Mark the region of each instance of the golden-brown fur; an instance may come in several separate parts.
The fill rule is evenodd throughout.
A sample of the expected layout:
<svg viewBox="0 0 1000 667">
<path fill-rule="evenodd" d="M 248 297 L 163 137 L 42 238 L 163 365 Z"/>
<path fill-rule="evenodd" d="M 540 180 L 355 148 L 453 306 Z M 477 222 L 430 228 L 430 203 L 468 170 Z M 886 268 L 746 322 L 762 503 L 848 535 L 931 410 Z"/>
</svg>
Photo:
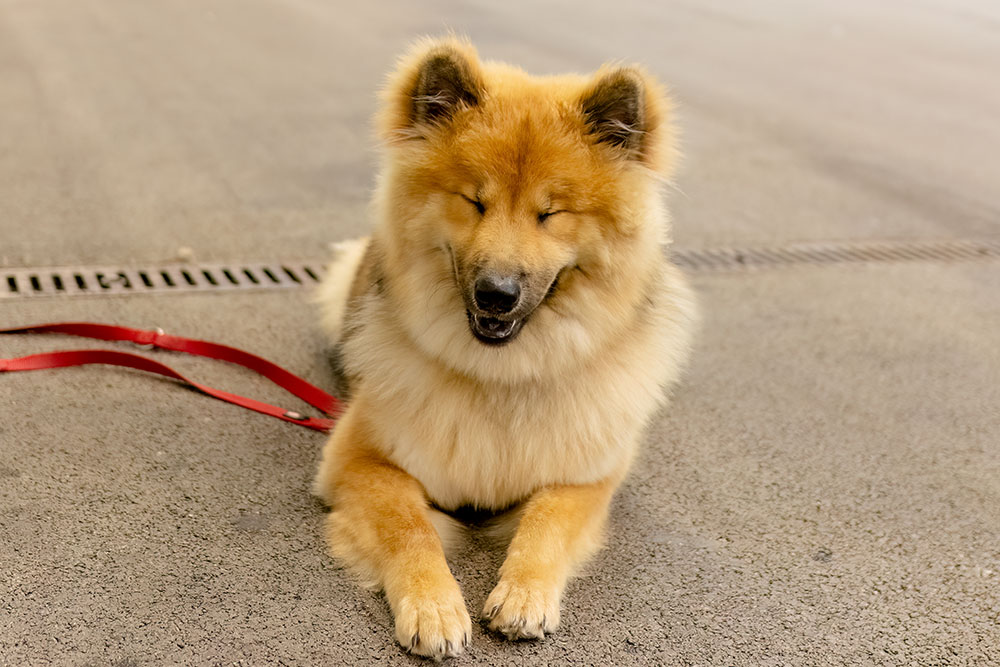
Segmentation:
<svg viewBox="0 0 1000 667">
<path fill-rule="evenodd" d="M 396 638 L 412 652 L 437 658 L 460 653 L 470 638 L 470 618 L 446 562 L 440 535 L 448 526 L 440 511 L 466 506 L 497 510 L 522 502 L 519 522 L 496 587 L 483 606 L 491 627 L 511 637 L 542 637 L 558 625 L 560 597 L 568 576 L 598 547 L 610 499 L 632 462 L 646 424 L 677 377 L 686 358 L 694 315 L 693 298 L 681 273 L 663 258 L 669 222 L 660 191 L 675 162 L 669 107 L 662 89 L 638 68 L 605 68 L 592 76 L 532 77 L 503 64 L 481 63 L 469 44 L 452 39 L 419 43 L 402 61 L 385 90 L 378 125 L 385 153 L 373 204 L 373 236 L 346 245 L 320 291 L 324 327 L 339 346 L 352 386 L 351 403 L 325 449 L 314 489 L 332 508 L 327 531 L 333 552 L 370 584 L 384 590 L 396 618 Z M 519 332 L 506 344 L 487 344 L 472 334 L 476 278 L 486 267 L 514 274 L 521 285 Z"/>
</svg>

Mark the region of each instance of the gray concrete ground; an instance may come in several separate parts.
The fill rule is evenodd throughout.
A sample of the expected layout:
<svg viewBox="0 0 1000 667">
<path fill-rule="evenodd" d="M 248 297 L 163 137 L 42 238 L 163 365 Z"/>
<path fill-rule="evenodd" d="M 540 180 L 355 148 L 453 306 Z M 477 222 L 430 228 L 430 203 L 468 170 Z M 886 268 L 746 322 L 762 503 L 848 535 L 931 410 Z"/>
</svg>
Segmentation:
<svg viewBox="0 0 1000 667">
<path fill-rule="evenodd" d="M 673 197 L 679 246 L 776 245 L 799 240 L 1000 237 L 1000 86 L 1000 8 L 985 0 L 829 4 L 689 2 L 655 3 L 369 3 L 348 8 L 311 0 L 169 2 L 0 0 L 0 267 L 170 261 L 186 246 L 204 260 L 317 257 L 329 241 L 360 233 L 375 160 L 367 129 L 375 89 L 396 54 L 413 36 L 452 27 L 473 37 L 485 57 L 514 61 L 538 72 L 591 69 L 606 59 L 639 60 L 669 83 L 680 100 L 687 159 Z M 470 653 L 455 664 L 923 665 L 1000 664 L 1000 262 L 831 265 L 694 277 L 704 302 L 705 325 L 689 377 L 650 432 L 643 460 L 615 503 L 608 547 L 566 595 L 563 628 L 545 642 L 506 643 L 478 630 Z M 356 587 L 326 555 L 320 534 L 323 510 L 307 493 L 323 436 L 223 404 L 139 373 L 94 367 L 0 377 L 0 665 L 329 664 L 417 663 L 393 645 L 384 600 Z M 323 385 L 330 382 L 321 341 L 304 293 L 0 301 L 0 326 L 65 319 L 112 321 L 227 342 L 259 352 Z M 502 553 L 474 528 L 452 564 L 474 612 L 490 590 Z M 170 362 L 207 383 L 282 403 L 282 393 L 239 369 L 170 356 Z M 1 338 L 0 357 L 90 344 L 66 339 Z"/>
</svg>

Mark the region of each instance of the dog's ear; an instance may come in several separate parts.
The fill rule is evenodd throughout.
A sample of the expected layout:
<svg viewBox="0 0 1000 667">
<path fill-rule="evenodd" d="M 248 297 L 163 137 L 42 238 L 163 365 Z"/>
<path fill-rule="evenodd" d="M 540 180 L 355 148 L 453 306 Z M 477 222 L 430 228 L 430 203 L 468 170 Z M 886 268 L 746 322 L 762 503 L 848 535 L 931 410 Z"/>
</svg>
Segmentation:
<svg viewBox="0 0 1000 667">
<path fill-rule="evenodd" d="M 645 94 L 642 80 L 635 72 L 625 68 L 617 68 L 601 74 L 582 97 L 581 103 L 588 131 L 597 143 L 604 143 L 619 148 L 629 157 L 634 158 L 640 155 L 646 129 Z"/>
<path fill-rule="evenodd" d="M 478 57 L 470 44 L 452 38 L 421 43 L 404 58 L 385 91 L 380 126 L 383 140 L 405 138 L 426 137 L 429 132 L 447 125 L 461 110 L 477 106 L 482 99 L 483 87 Z"/>
<path fill-rule="evenodd" d="M 474 76 L 470 65 L 461 54 L 449 49 L 437 49 L 426 57 L 419 68 L 417 80 L 411 93 L 412 103 L 412 118 L 414 125 L 446 123 L 462 105 L 470 107 L 475 106 L 479 103 L 480 87 Z"/>
<path fill-rule="evenodd" d="M 667 105 L 665 96 L 656 84 L 637 67 L 615 67 L 602 69 L 580 98 L 580 103 L 587 133 L 595 143 L 609 146 L 628 159 L 651 163 L 659 151 L 656 146 L 666 138 L 662 136 L 668 128 L 661 128 Z"/>
</svg>

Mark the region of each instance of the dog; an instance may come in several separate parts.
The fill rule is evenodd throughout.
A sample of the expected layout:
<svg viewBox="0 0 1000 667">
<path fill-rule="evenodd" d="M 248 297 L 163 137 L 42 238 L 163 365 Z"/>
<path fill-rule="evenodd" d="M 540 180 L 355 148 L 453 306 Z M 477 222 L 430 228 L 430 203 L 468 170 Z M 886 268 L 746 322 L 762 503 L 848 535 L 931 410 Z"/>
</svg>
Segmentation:
<svg viewBox="0 0 1000 667">
<path fill-rule="evenodd" d="M 663 194 L 677 160 L 671 106 L 663 88 L 639 67 L 606 66 L 590 76 L 533 77 L 510 65 L 481 61 L 469 42 L 452 37 L 420 42 L 402 58 L 383 91 L 376 123 L 383 155 L 372 203 L 372 236 L 343 244 L 318 293 L 323 325 L 339 353 L 350 393 L 348 405 L 323 451 L 313 490 L 331 508 L 325 530 L 333 554 L 370 586 L 383 590 L 394 616 L 396 640 L 409 652 L 437 659 L 461 654 L 470 642 L 471 621 L 462 593 L 446 562 L 445 545 L 457 526 L 447 512 L 466 507 L 499 511 L 516 506 L 518 518 L 498 580 L 482 609 L 490 628 L 512 639 L 544 637 L 559 625 L 561 597 L 568 578 L 600 545 L 610 502 L 634 459 L 646 426 L 683 370 L 697 317 L 695 299 L 682 273 L 665 258 L 670 226 Z"/>
</svg>

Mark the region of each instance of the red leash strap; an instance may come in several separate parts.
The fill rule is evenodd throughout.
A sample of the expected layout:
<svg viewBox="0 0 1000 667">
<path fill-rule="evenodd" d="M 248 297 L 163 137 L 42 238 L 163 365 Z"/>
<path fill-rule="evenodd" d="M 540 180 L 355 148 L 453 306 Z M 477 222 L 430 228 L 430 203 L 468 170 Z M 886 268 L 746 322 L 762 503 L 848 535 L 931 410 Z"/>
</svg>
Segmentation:
<svg viewBox="0 0 1000 667">
<path fill-rule="evenodd" d="M 330 431 L 342 409 L 340 403 L 335 397 L 267 360 L 235 348 L 210 342 L 168 335 L 159 330 L 150 331 L 103 324 L 73 322 L 22 327 L 0 330 L 0 334 L 57 333 L 110 341 L 128 341 L 139 345 L 186 353 L 236 364 L 258 373 L 333 418 L 316 418 L 196 383 L 163 364 L 135 354 L 110 350 L 88 350 L 51 352 L 10 359 L 0 359 L 0 372 L 27 371 L 92 364 L 103 364 L 127 367 L 158 374 L 178 380 L 211 397 L 319 431 Z"/>
</svg>

